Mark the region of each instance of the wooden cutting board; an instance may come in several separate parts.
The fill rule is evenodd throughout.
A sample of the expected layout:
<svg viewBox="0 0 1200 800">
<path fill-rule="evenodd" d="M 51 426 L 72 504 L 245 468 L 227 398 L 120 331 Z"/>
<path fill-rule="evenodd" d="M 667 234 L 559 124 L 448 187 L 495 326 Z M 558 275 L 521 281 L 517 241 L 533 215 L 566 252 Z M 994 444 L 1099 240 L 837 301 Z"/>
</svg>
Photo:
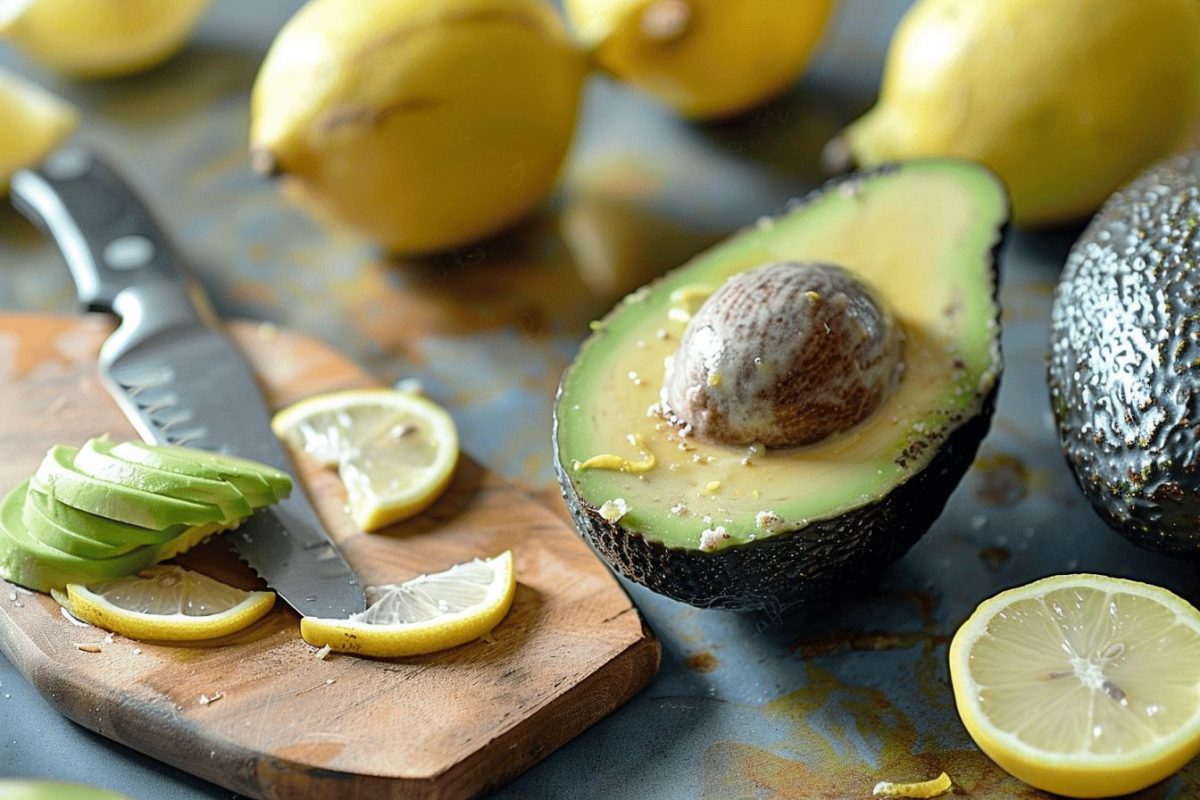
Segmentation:
<svg viewBox="0 0 1200 800">
<path fill-rule="evenodd" d="M 296 464 L 322 518 L 365 585 L 395 582 L 509 548 L 515 555 L 519 585 L 514 606 L 489 643 L 479 641 L 433 656 L 382 661 L 333 654 L 323 661 L 299 637 L 298 616 L 281 603 L 259 624 L 217 645 L 187 648 L 132 641 L 70 622 L 51 599 L 0 581 L 0 649 L 46 698 L 65 715 L 92 730 L 241 794 L 265 798 L 452 798 L 472 796 L 513 777 L 625 702 L 649 681 L 658 666 L 659 648 L 624 591 L 564 520 L 513 484 L 464 457 L 451 489 L 428 513 L 375 535 L 357 532 L 344 510 L 344 491 L 335 474 L 309 464 Z M 137 438 L 98 380 L 95 354 L 112 325 L 107 317 L 48 317 L 4 313 L 0 315 L 0 493 L 34 472 L 47 447 L 109 433 L 115 438 Z M 316 341 L 261 325 L 233 324 L 230 331 L 253 364 L 275 409 L 313 393 L 372 384 L 360 369 Z M 182 557 L 187 565 L 245 589 L 262 584 L 218 539 Z M 100 653 L 81 650 L 77 645 L 100 645 Z"/>
</svg>

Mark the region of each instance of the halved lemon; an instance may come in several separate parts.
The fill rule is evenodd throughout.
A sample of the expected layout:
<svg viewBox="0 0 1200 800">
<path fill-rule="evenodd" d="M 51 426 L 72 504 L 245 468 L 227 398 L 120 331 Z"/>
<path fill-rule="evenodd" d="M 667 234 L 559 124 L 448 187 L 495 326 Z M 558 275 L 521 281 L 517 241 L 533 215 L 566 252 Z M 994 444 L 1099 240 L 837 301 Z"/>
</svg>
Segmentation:
<svg viewBox="0 0 1200 800">
<path fill-rule="evenodd" d="M 34 84 L 6 71 L 0 70 L 0 194 L 6 192 L 10 177 L 19 169 L 36 164 L 78 126 L 79 114 L 73 105 Z"/>
<path fill-rule="evenodd" d="M 172 565 L 158 565 L 147 569 L 136 575 L 89 585 L 67 584 L 65 597 L 60 593 L 54 594 L 72 615 L 97 626 L 130 638 L 166 641 L 193 641 L 222 637 L 244 629 L 265 615 L 274 606 L 275 593 L 263 591 L 243 591 L 196 572 Z"/>
<path fill-rule="evenodd" d="M 421 576 L 400 584 L 368 588 L 368 595 L 372 602 L 367 609 L 345 620 L 306 617 L 301 620 L 301 636 L 311 645 L 365 656 L 390 657 L 425 654 L 454 647 L 484 636 L 496 626 L 508 612 L 515 596 L 516 582 L 511 550 L 493 558 L 460 563 L 443 572 Z"/>
<path fill-rule="evenodd" d="M 1036 788 L 1073 797 L 1108 797 L 1136 791 L 1168 777 L 1200 752 L 1200 612 L 1177 595 L 1153 585 L 1098 575 L 1080 574 L 1051 577 L 1000 593 L 982 603 L 956 633 L 950 648 L 950 671 L 958 712 L 975 743 L 1003 769 Z"/>
<path fill-rule="evenodd" d="M 324 465 L 336 468 L 346 488 L 351 515 L 363 531 L 373 531 L 413 516 L 428 508 L 447 489 L 453 477 L 459 453 L 458 434 L 452 418 L 442 407 L 416 393 L 385 389 L 339 391 L 306 398 L 276 413 L 271 426 L 279 438 Z"/>
</svg>

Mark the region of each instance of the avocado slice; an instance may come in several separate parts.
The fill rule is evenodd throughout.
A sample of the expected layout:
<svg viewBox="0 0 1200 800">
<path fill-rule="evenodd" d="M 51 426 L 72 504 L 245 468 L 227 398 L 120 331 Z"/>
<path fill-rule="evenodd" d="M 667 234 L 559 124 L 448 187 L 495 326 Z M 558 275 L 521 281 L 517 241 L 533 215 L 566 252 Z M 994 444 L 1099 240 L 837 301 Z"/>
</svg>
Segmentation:
<svg viewBox="0 0 1200 800">
<path fill-rule="evenodd" d="M 114 445 L 111 454 L 128 462 L 142 464 L 161 470 L 210 479 L 230 481 L 256 508 L 274 503 L 290 494 L 293 482 L 287 473 L 260 463 L 230 455 L 168 445 L 150 445 L 142 442 L 126 441 Z"/>
<path fill-rule="evenodd" d="M 71 582 L 88 583 L 138 572 L 157 561 L 159 546 L 145 545 L 115 557 L 98 559 L 69 554 L 46 544 L 34 537 L 24 523 L 23 512 L 28 486 L 28 481 L 10 491 L 0 502 L 0 575 L 7 580 L 37 591 L 47 591 L 51 588 L 60 588 Z"/>
<path fill-rule="evenodd" d="M 128 553 L 144 544 L 137 542 L 110 543 L 83 535 L 60 523 L 49 509 L 50 505 L 69 508 L 38 492 L 27 491 L 21 519 L 31 536 L 49 547 L 84 558 L 99 559 L 110 558 Z"/>
<path fill-rule="evenodd" d="M 162 495 L 125 485 L 98 479 L 81 471 L 73 462 L 79 448 L 57 445 L 50 449 L 30 482 L 33 487 L 61 502 L 83 511 L 139 526 L 160 529 L 180 524 L 195 525 L 225 520 L 225 514 L 214 504 L 187 501 Z"/>
<path fill-rule="evenodd" d="M 741 609 L 780 608 L 817 597 L 898 559 L 934 521 L 971 461 L 988 428 L 1002 366 L 995 258 L 1009 213 L 1001 183 L 983 167 L 952 159 L 930 159 L 844 177 L 824 186 L 777 218 L 765 219 L 626 298 L 598 324 L 562 378 L 554 413 L 555 467 L 569 508 L 580 531 L 616 570 L 653 590 L 695 605 Z M 780 261 L 835 265 L 862 285 L 900 329 L 899 370 L 883 370 L 879 404 L 847 428 L 819 429 L 805 446 L 733 445 L 691 435 L 664 410 L 668 374 L 698 360 L 678 351 L 681 341 L 700 341 L 685 322 L 708 312 L 695 299 L 711 292 L 713 303 L 739 277 Z M 803 315 L 793 307 L 778 309 L 759 332 Z M 712 373 L 706 385 L 720 387 L 721 374 Z M 701 384 L 682 396 L 695 397 L 706 391 Z M 731 379 L 724 384 L 739 391 L 745 384 Z"/>
<path fill-rule="evenodd" d="M 78 537 L 88 539 L 102 545 L 117 547 L 129 545 L 162 544 L 179 536 L 186 529 L 187 525 L 176 525 L 161 529 L 152 529 L 110 519 L 82 511 L 57 500 L 31 486 L 27 495 L 25 517 L 32 513 L 29 507 L 35 507 L 39 515 L 58 527 L 66 530 Z"/>
<path fill-rule="evenodd" d="M 1071 250 L 1057 289 L 1052 310 L 1048 378 L 1051 403 L 1066 460 L 1093 508 L 1112 527 L 1142 547 L 1179 555 L 1200 556 L 1200 448 L 1195 429 L 1200 398 L 1200 277 L 1200 150 L 1174 156 L 1147 170 L 1108 200 Z"/>
<path fill-rule="evenodd" d="M 31 491 L 28 481 L 14 488 L 0 502 L 0 577 L 35 591 L 47 592 L 52 588 L 62 589 L 67 583 L 87 584 L 135 573 L 153 564 L 171 557 L 196 545 L 227 526 L 222 523 L 210 523 L 185 528 L 183 532 L 161 544 L 143 545 L 115 557 L 95 559 L 71 554 L 47 545 L 34 537 L 23 521 L 27 493 Z"/>
<path fill-rule="evenodd" d="M 76 469 L 97 479 L 136 488 L 156 494 L 192 501 L 212 504 L 221 509 L 222 519 L 236 519 L 251 515 L 253 508 L 245 496 L 231 483 L 222 479 L 214 479 L 158 469 L 148 465 L 124 460 L 112 453 L 114 444 L 109 440 L 95 438 L 86 442 L 75 455 L 73 462 Z"/>
<path fill-rule="evenodd" d="M 6 800 L 130 800 L 126 795 L 98 788 L 77 784 L 57 781 L 30 779 L 0 779 L 0 796 Z"/>
</svg>

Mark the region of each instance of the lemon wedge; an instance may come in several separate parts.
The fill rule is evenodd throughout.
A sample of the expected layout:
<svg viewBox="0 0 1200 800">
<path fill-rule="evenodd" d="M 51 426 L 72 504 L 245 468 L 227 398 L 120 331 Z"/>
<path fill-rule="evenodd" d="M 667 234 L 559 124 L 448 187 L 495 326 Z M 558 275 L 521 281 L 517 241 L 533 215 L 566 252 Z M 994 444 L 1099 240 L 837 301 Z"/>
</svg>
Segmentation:
<svg viewBox="0 0 1200 800">
<path fill-rule="evenodd" d="M 0 37 L 12 42 L 31 59 L 62 74 L 82 78 L 102 78 L 133 73 L 154 66 L 172 55 L 182 47 L 208 4 L 208 0 L 38 0 L 0 0 Z"/>
<path fill-rule="evenodd" d="M 1073 797 L 1107 797 L 1134 792 L 1169 776 L 1200 752 L 1200 612 L 1170 591 L 1143 583 L 1097 575 L 1080 574 L 1051 577 L 1001 593 L 985 601 L 957 631 L 950 647 L 950 672 L 958 711 L 970 735 L 984 752 L 1012 775 L 1039 789 Z"/>
<path fill-rule="evenodd" d="M 362 530 L 371 532 L 424 511 L 447 489 L 453 477 L 459 453 L 458 434 L 452 418 L 442 407 L 416 393 L 385 389 L 366 389 L 327 393 L 302 400 L 275 414 L 271 426 L 279 438 L 325 466 L 336 467 L 346 488 L 351 515 Z"/>
<path fill-rule="evenodd" d="M 222 637 L 244 629 L 264 616 L 274 605 L 275 593 L 262 591 L 243 591 L 198 573 L 172 565 L 159 565 L 147 569 L 136 575 L 90 585 L 67 584 L 65 598 L 58 592 L 53 593 L 71 614 L 94 625 L 130 638 L 166 641 L 193 641 Z"/>
<path fill-rule="evenodd" d="M 311 645 L 364 656 L 391 657 L 425 654 L 454 647 L 484 636 L 502 620 L 512 605 L 516 587 L 515 572 L 511 550 L 486 560 L 477 559 L 458 564 L 442 572 L 420 576 L 401 584 L 367 588 L 370 607 L 346 620 L 306 617 L 301 620 L 301 636 Z"/>
<path fill-rule="evenodd" d="M 11 73 L 0 70 L 0 194 L 6 191 L 11 175 L 18 169 L 36 164 L 78 125 L 79 115 L 76 109 L 66 101 Z"/>
</svg>

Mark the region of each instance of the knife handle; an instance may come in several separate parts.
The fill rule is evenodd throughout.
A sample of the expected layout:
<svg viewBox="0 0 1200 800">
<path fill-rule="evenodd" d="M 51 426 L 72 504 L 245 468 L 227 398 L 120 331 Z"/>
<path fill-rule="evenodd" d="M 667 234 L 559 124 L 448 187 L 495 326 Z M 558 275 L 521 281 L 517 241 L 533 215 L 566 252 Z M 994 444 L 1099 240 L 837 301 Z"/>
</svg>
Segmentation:
<svg viewBox="0 0 1200 800">
<path fill-rule="evenodd" d="M 154 282 L 179 285 L 181 294 L 187 295 L 186 276 L 177 255 L 143 203 L 118 174 L 91 151 L 79 146 L 70 146 L 51 153 L 37 168 L 19 170 L 12 176 L 10 188 L 12 202 L 16 209 L 54 239 L 64 256 L 75 283 L 80 304 L 88 310 L 113 313 L 117 296 L 127 288 Z M 189 308 L 188 304 L 175 304 L 182 308 Z"/>
</svg>

